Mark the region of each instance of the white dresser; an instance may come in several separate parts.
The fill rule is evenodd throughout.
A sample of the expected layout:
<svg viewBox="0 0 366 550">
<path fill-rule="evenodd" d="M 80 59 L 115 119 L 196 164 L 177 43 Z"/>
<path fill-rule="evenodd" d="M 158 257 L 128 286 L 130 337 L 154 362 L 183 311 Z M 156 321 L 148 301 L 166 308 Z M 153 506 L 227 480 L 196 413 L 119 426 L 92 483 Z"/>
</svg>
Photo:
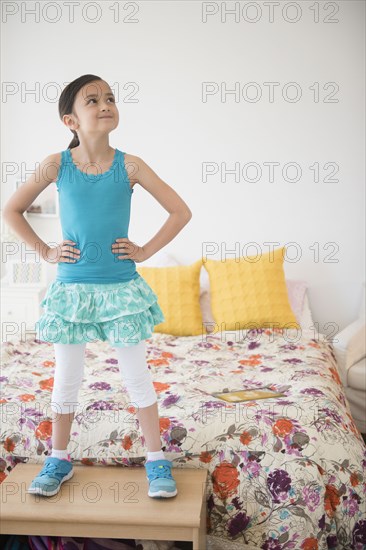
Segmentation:
<svg viewBox="0 0 366 550">
<path fill-rule="evenodd" d="M 14 285 L 10 285 L 6 282 L 2 282 L 1 287 L 1 316 L 2 338 L 3 343 L 9 341 L 13 338 L 20 338 L 23 340 L 30 337 L 34 338 L 36 333 L 35 330 L 35 323 L 45 310 L 39 306 L 46 292 L 47 287 L 43 285 L 18 284 Z"/>
</svg>

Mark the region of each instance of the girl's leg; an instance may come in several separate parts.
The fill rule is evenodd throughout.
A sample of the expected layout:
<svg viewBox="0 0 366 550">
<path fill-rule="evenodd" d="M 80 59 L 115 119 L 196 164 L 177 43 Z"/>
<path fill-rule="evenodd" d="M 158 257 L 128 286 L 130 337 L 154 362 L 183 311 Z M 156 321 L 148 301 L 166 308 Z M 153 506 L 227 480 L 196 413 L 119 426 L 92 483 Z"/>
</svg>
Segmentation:
<svg viewBox="0 0 366 550">
<path fill-rule="evenodd" d="M 78 402 L 78 393 L 83 380 L 86 343 L 76 344 L 70 344 L 54 343 L 55 356 L 56 364 L 54 378 L 54 383 L 51 401 L 52 417 L 53 421 L 52 430 L 52 446 L 56 451 L 52 455 L 62 458 L 67 456 L 66 450 L 68 445 L 71 428 Z M 64 453 L 56 453 L 61 450 Z"/>
<path fill-rule="evenodd" d="M 137 408 L 137 417 L 140 423 L 146 443 L 149 452 L 157 452 L 161 451 L 160 429 L 158 411 L 156 392 L 152 382 L 152 377 L 146 361 L 146 341 L 142 340 L 138 344 L 124 347 L 115 347 L 117 354 L 121 377 L 127 388 L 131 401 Z"/>
<path fill-rule="evenodd" d="M 177 494 L 176 482 L 171 474 L 172 462 L 167 460 L 161 446 L 158 410 L 156 393 L 154 388 L 151 373 L 146 362 L 146 341 L 142 340 L 138 344 L 122 347 L 116 346 L 121 374 L 130 394 L 131 401 L 138 406 L 137 416 L 142 428 L 148 449 L 145 467 L 149 485 L 148 496 L 162 498 L 172 497 Z"/>
</svg>

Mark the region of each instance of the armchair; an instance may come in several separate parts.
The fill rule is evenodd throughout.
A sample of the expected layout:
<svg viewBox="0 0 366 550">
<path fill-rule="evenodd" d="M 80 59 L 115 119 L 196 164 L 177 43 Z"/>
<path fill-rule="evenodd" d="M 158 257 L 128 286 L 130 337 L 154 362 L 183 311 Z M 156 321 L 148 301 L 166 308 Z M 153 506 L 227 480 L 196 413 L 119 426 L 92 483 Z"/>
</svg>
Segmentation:
<svg viewBox="0 0 366 550">
<path fill-rule="evenodd" d="M 333 345 L 334 350 L 339 369 L 340 377 L 351 409 L 352 415 L 357 426 L 361 433 L 366 434 L 366 336 L 365 313 L 365 283 L 363 283 L 363 292 L 361 305 L 358 318 L 336 335 Z"/>
</svg>

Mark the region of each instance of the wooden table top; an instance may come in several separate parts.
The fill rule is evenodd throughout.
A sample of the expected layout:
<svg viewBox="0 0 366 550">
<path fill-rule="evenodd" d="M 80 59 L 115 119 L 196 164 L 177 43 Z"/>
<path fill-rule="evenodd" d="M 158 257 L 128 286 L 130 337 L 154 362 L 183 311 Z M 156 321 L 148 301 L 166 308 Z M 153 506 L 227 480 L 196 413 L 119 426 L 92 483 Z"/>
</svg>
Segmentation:
<svg viewBox="0 0 366 550">
<path fill-rule="evenodd" d="M 79 522 L 84 524 L 96 522 L 106 525 L 124 525 L 194 527 L 199 527 L 202 504 L 206 505 L 207 495 L 207 469 L 172 468 L 172 473 L 177 485 L 178 493 L 175 497 L 160 499 L 147 496 L 148 484 L 145 467 L 92 466 L 74 465 L 74 476 L 63 484 L 58 494 L 50 497 L 26 493 L 27 489 L 32 480 L 41 470 L 43 464 L 30 464 L 18 463 L 0 486 L 1 510 L 1 522 L 5 524 L 9 522 L 45 522 L 74 524 Z"/>
</svg>

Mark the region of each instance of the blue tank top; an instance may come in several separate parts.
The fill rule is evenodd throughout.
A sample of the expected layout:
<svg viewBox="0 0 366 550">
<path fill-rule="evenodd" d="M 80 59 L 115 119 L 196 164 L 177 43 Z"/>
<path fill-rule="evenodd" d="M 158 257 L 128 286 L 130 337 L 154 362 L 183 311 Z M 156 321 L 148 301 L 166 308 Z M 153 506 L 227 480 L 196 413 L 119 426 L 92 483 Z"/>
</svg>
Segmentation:
<svg viewBox="0 0 366 550">
<path fill-rule="evenodd" d="M 125 153 L 116 148 L 112 165 L 108 171 L 94 175 L 81 171 L 74 162 L 69 149 L 62 151 L 61 162 L 56 183 L 59 200 L 60 217 L 62 229 L 63 239 L 74 241 L 76 245 L 70 245 L 80 250 L 80 257 L 74 262 L 58 262 L 57 267 L 57 273 L 56 280 L 65 283 L 113 283 L 126 281 L 139 277 L 134 260 L 130 259 L 117 259 L 119 255 L 123 256 L 126 252 L 117 253 L 112 251 L 112 246 L 117 238 L 128 238 L 128 232 L 130 217 L 131 196 L 133 192 L 131 188 L 125 165 Z"/>
</svg>

